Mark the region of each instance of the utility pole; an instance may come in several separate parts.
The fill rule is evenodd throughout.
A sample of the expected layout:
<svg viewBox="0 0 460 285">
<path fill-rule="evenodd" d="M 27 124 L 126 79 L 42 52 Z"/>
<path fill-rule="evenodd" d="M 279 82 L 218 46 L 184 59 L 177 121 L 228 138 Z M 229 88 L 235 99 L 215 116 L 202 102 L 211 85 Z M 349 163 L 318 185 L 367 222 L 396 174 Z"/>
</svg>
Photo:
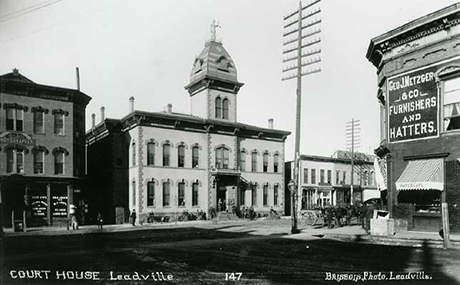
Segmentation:
<svg viewBox="0 0 460 285">
<path fill-rule="evenodd" d="M 354 120 L 352 117 L 352 120 L 346 123 L 346 140 L 347 148 L 351 150 L 351 172 L 350 195 L 350 204 L 353 205 L 354 203 L 354 169 L 355 157 L 354 153 L 355 149 L 360 147 L 360 120 Z"/>
<path fill-rule="evenodd" d="M 318 27 L 322 20 L 318 17 L 321 12 L 321 8 L 314 8 L 322 0 L 315 0 L 303 6 L 301 1 L 299 1 L 299 9 L 284 17 L 284 32 L 283 37 L 287 40 L 282 44 L 286 48 L 283 52 L 283 63 L 292 65 L 283 68 L 283 74 L 289 72 L 286 77 L 282 77 L 282 81 L 297 78 L 296 103 L 296 121 L 294 171 L 294 183 L 291 187 L 292 205 L 292 233 L 298 232 L 297 227 L 296 202 L 296 197 L 298 194 L 300 182 L 299 177 L 300 140 L 301 132 L 301 105 L 302 77 L 311 74 L 320 72 L 321 68 L 315 68 L 308 70 L 302 69 L 308 66 L 315 65 L 321 61 L 319 55 L 322 49 L 316 48 L 321 42 L 319 35 L 321 31 Z M 311 37 L 315 37 L 311 41 Z M 306 61 L 302 61 L 305 57 Z"/>
</svg>

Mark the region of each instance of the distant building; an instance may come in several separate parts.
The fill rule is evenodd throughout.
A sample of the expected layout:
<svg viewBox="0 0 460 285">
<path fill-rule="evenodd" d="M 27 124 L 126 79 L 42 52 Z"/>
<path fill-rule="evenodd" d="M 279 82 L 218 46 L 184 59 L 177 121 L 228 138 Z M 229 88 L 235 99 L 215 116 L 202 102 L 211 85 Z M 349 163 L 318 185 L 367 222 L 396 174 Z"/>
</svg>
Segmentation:
<svg viewBox="0 0 460 285">
<path fill-rule="evenodd" d="M 345 151 L 338 151 L 331 157 L 309 155 L 301 155 L 299 161 L 299 173 L 298 202 L 297 209 L 304 210 L 331 205 L 343 206 L 350 205 L 359 201 L 365 201 L 372 198 L 380 198 L 380 191 L 377 190 L 375 179 L 374 162 L 374 156 L 356 152 L 354 153 L 353 182 L 351 182 L 352 167 L 351 166 L 351 152 Z M 285 188 L 287 189 L 286 196 L 290 194 L 287 184 L 293 178 L 294 166 L 294 162 L 290 161 L 286 163 L 286 169 Z M 290 213 L 290 201 L 285 208 L 286 213 Z M 350 187 L 353 184 L 353 191 Z M 353 192 L 353 201 L 352 198 L 352 190 Z"/>
<path fill-rule="evenodd" d="M 260 127 L 243 124 L 237 121 L 237 93 L 244 84 L 237 80 L 237 72 L 234 62 L 221 43 L 213 38 L 205 44 L 204 49 L 194 61 L 189 84 L 184 88 L 189 92 L 191 103 L 191 114 L 174 113 L 170 104 L 165 112 L 151 112 L 134 110 L 134 98 L 130 98 L 130 113 L 120 120 L 106 119 L 87 132 L 88 156 L 88 174 L 99 194 L 99 207 L 106 211 L 111 220 L 115 221 L 115 207 L 121 207 L 138 212 L 141 220 L 151 212 L 158 216 L 171 216 L 184 211 L 195 214 L 200 210 L 208 214 L 211 208 L 232 212 L 233 207 L 254 206 L 255 212 L 268 213 L 271 207 L 280 212 L 284 209 L 284 177 L 285 141 L 290 132 L 273 129 L 273 120 L 269 120 L 267 127 Z"/>
<path fill-rule="evenodd" d="M 437 231 L 442 228 L 441 217 L 441 202 L 447 202 L 451 229 L 460 231 L 460 162 L 460 29 L 460 3 L 456 3 L 405 24 L 376 37 L 371 40 L 366 56 L 377 69 L 378 78 L 377 97 L 380 102 L 380 118 L 381 143 L 375 152 L 387 166 L 386 176 L 388 183 L 388 209 L 399 224 L 410 230 Z"/>
<path fill-rule="evenodd" d="M 28 221 L 34 225 L 56 225 L 66 221 L 70 204 L 78 205 L 84 203 L 83 196 L 85 181 L 85 109 L 91 98 L 78 90 L 43 85 L 35 83 L 21 74 L 15 68 L 14 72 L 0 76 L 0 186 L 3 204 L 4 225 L 10 225 L 12 221 L 12 212 L 15 212 L 16 219 L 20 219 L 24 210 L 26 210 Z"/>
</svg>

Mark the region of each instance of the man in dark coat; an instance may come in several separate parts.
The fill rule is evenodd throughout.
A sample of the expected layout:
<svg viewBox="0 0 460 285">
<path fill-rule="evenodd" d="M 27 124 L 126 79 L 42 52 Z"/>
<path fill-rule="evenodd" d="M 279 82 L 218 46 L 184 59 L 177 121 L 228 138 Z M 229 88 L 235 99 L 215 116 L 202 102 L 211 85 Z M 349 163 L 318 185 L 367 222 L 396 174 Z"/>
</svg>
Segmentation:
<svg viewBox="0 0 460 285">
<path fill-rule="evenodd" d="M 334 215 L 333 208 L 330 206 L 332 205 L 327 205 L 325 211 L 326 218 L 326 222 L 328 226 L 328 227 L 330 230 L 333 226 L 332 222 L 333 218 L 333 213 Z"/>
<path fill-rule="evenodd" d="M 134 208 L 131 214 L 132 225 L 135 226 L 135 222 L 137 217 L 136 211 Z"/>
</svg>

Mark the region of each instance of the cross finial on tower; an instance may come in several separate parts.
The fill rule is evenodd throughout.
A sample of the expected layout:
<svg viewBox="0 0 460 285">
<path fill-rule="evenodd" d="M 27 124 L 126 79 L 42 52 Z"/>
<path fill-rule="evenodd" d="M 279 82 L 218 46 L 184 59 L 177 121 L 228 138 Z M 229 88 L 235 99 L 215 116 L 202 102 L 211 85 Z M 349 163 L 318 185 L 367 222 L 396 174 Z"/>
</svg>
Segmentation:
<svg viewBox="0 0 460 285">
<path fill-rule="evenodd" d="M 216 41 L 216 29 L 221 27 L 218 22 L 215 21 L 217 20 L 213 20 L 211 26 L 211 41 Z"/>
</svg>

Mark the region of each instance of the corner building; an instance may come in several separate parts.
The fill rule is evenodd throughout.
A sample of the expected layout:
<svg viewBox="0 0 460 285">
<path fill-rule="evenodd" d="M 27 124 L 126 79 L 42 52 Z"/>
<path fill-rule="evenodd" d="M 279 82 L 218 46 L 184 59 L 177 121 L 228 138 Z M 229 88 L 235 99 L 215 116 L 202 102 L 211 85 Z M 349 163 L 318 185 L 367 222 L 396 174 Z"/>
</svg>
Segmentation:
<svg viewBox="0 0 460 285">
<path fill-rule="evenodd" d="M 85 172 L 85 109 L 91 98 L 85 94 L 77 90 L 38 84 L 22 75 L 15 68 L 14 72 L 0 76 L 0 184 L 3 208 L 3 225 L 12 225 L 12 219 L 21 220 L 25 210 L 27 217 L 27 223 L 32 226 L 65 224 L 68 217 L 70 204 L 82 206 L 84 202 Z"/>
<path fill-rule="evenodd" d="M 460 231 L 460 162 L 460 3 L 456 3 L 406 24 L 372 39 L 366 55 L 369 61 L 377 68 L 378 82 L 377 96 L 380 103 L 381 117 L 380 124 L 382 142 L 375 152 L 386 165 L 385 177 L 387 182 L 386 201 L 391 214 L 397 221 L 396 225 L 411 230 L 438 231 L 442 229 L 441 216 L 441 203 L 447 203 L 451 230 Z"/>
<path fill-rule="evenodd" d="M 165 112 L 150 112 L 134 110 L 134 98 L 130 98 L 131 102 L 131 113 L 120 120 L 106 119 L 87 133 L 88 155 L 89 153 L 88 174 L 102 184 L 106 183 L 98 178 L 97 171 L 103 171 L 96 166 L 96 160 L 115 146 L 113 139 L 110 148 L 98 147 L 104 139 L 116 133 L 124 135 L 118 141 L 127 146 L 126 151 L 115 151 L 115 156 L 120 155 L 120 166 L 126 168 L 126 182 L 103 189 L 100 196 L 106 196 L 111 203 L 105 209 L 114 222 L 114 207 L 121 207 L 138 212 L 142 221 L 151 211 L 157 216 L 173 216 L 186 210 L 194 215 L 200 210 L 208 214 L 211 208 L 232 212 L 233 207 L 253 206 L 257 213 L 268 213 L 271 207 L 277 211 L 283 213 L 284 193 L 284 177 L 285 141 L 290 132 L 273 129 L 273 120 L 269 120 L 268 127 L 260 127 L 239 123 L 237 119 L 237 93 L 244 84 L 237 80 L 237 72 L 234 62 L 221 43 L 215 40 L 210 40 L 205 45 L 204 49 L 194 61 L 189 83 L 185 88 L 190 96 L 191 114 L 174 113 L 170 104 Z M 124 174 L 105 173 L 105 177 L 113 184 L 114 179 Z M 107 154 L 108 161 L 113 161 L 111 154 Z"/>
</svg>

